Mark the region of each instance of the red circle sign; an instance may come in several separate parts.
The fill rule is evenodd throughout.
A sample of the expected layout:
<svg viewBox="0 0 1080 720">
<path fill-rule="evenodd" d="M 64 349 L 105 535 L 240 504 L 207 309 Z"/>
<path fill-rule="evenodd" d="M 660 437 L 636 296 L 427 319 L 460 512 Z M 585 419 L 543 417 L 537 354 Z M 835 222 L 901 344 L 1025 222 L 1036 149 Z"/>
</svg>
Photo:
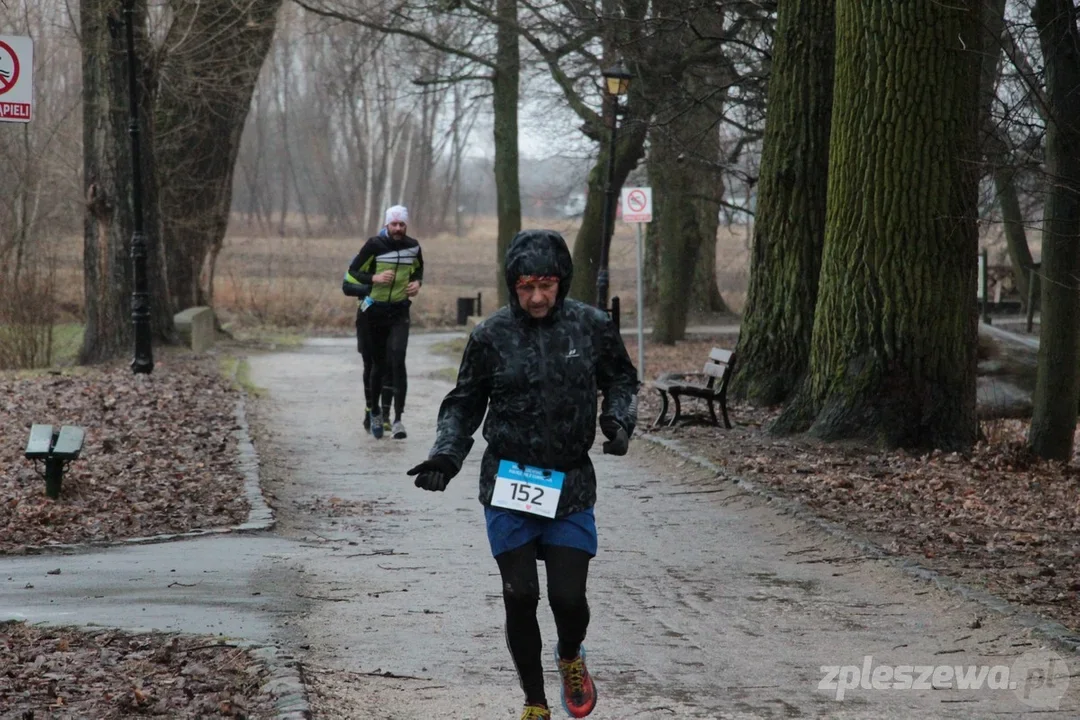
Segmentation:
<svg viewBox="0 0 1080 720">
<path fill-rule="evenodd" d="M 627 197 L 627 202 L 631 211 L 636 212 L 641 212 L 646 207 L 647 201 L 645 193 L 639 190 L 634 190 L 629 193 Z"/>
<path fill-rule="evenodd" d="M 0 96 L 12 89 L 18 80 L 20 72 L 20 66 L 18 58 L 14 51 L 7 43 L 0 41 L 0 60 L 5 53 L 10 57 L 12 68 L 9 73 L 2 64 L 0 66 Z"/>
</svg>

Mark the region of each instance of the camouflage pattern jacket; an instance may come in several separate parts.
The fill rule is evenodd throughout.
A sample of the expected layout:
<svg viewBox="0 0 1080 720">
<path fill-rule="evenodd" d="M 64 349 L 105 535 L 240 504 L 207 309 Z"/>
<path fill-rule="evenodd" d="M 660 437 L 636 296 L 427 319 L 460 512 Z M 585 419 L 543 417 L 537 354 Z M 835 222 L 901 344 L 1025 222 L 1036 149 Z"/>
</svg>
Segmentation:
<svg viewBox="0 0 1080 720">
<path fill-rule="evenodd" d="M 474 443 L 472 437 L 482 422 L 487 448 L 481 462 L 479 499 L 483 505 L 490 505 L 499 463 L 503 459 L 566 473 L 556 517 L 561 517 L 593 506 L 596 500 L 596 480 L 589 454 L 597 432 L 597 391 L 603 394 L 601 425 L 615 421 L 631 435 L 636 423 L 637 374 L 615 325 L 602 310 L 566 298 L 572 276 L 572 259 L 564 239 L 556 232 L 535 230 L 518 233 L 507 253 L 505 267 L 511 302 L 478 325 L 470 335 L 461 362 L 456 386 L 445 398 L 440 407 L 436 441 L 428 457 L 448 456 L 459 469 Z M 556 305 L 546 319 L 534 320 L 518 305 L 514 288 L 519 275 L 555 275 L 561 279 Z"/>
</svg>

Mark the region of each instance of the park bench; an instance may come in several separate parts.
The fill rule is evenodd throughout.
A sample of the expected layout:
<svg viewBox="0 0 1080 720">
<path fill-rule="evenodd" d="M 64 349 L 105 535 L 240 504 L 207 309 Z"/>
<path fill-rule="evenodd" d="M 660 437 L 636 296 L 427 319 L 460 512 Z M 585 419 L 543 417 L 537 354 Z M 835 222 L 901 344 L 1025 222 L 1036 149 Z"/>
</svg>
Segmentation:
<svg viewBox="0 0 1080 720">
<path fill-rule="evenodd" d="M 33 424 L 25 452 L 25 458 L 32 460 L 44 460 L 45 466 L 46 495 L 54 499 L 59 497 L 63 474 L 66 464 L 78 458 L 82 448 L 85 432 L 82 427 L 66 425 L 57 428 L 51 425 Z"/>
<path fill-rule="evenodd" d="M 674 426 L 682 416 L 681 397 L 688 397 L 706 400 L 713 424 L 719 426 L 714 404 L 719 403 L 725 427 L 731 429 L 726 403 L 727 389 L 735 361 L 735 355 L 733 351 L 713 347 L 701 373 L 665 373 L 651 384 L 661 394 L 662 407 L 653 427 L 663 424 L 668 412 L 668 395 L 675 403 L 675 412 L 667 426 Z"/>
</svg>

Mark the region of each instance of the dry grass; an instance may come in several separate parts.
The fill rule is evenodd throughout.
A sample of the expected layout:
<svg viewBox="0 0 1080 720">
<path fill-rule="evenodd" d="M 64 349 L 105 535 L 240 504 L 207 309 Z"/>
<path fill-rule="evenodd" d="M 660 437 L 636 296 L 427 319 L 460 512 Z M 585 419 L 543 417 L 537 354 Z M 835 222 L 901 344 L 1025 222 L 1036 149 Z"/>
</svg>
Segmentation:
<svg viewBox="0 0 1080 720">
<path fill-rule="evenodd" d="M 56 281 L 52 263 L 47 260 L 15 276 L 11 272 L 0 281 L 0 369 L 25 369 L 49 366 L 54 360 L 53 326 L 56 321 L 55 304 Z"/>
<path fill-rule="evenodd" d="M 230 235 L 219 258 L 214 301 L 223 318 L 242 325 L 255 324 L 311 330 L 351 330 L 357 301 L 340 294 L 341 277 L 365 238 L 303 238 Z M 448 233 L 421 238 L 425 260 L 425 286 L 413 305 L 414 322 L 419 326 L 436 327 L 452 325 L 456 317 L 456 298 L 482 296 L 483 309 L 488 312 L 497 298 L 495 251 L 496 224 L 494 218 L 477 218 L 467 236 L 460 238 Z M 737 310 L 741 309 L 746 294 L 748 253 L 745 228 L 721 229 L 717 250 L 718 278 L 726 300 Z M 612 294 L 621 296 L 625 313 L 632 317 L 636 301 L 635 283 L 636 241 L 633 226 L 618 225 L 611 248 Z M 524 226 L 556 229 L 571 241 L 578 228 L 575 220 L 531 218 L 525 221 Z"/>
<path fill-rule="evenodd" d="M 342 274 L 367 237 L 302 237 L 298 234 L 268 235 L 236 216 L 218 261 L 215 282 L 215 306 L 225 325 L 235 328 L 272 327 L 304 332 L 351 332 L 357 301 L 340 293 Z M 474 297 L 481 292 L 484 312 L 490 311 L 496 301 L 496 219 L 487 216 L 472 218 L 464 238 L 448 233 L 420 237 L 425 259 L 425 286 L 413 305 L 414 324 L 421 327 L 441 327 L 455 324 L 457 297 Z M 742 309 L 747 285 L 749 252 L 746 227 L 720 229 L 717 246 L 717 274 L 721 292 L 735 311 Z M 610 257 L 612 295 L 621 297 L 624 316 L 633 318 L 636 305 L 636 239 L 634 226 L 620 223 L 615 228 Z M 82 241 L 77 236 L 61 240 L 60 261 L 56 268 L 57 305 L 65 318 L 78 319 L 82 314 Z M 556 229 L 572 242 L 578 228 L 578 220 L 562 218 L 525 218 L 524 227 Z M 290 219 L 289 228 L 302 227 L 298 220 Z"/>
</svg>

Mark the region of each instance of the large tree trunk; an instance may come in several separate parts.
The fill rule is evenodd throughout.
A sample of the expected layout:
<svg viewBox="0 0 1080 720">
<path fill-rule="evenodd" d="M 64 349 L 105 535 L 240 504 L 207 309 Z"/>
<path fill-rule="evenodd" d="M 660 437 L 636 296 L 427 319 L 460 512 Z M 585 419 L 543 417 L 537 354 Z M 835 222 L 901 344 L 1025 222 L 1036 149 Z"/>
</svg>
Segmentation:
<svg viewBox="0 0 1080 720">
<path fill-rule="evenodd" d="M 661 236 L 655 223 L 650 223 L 645 227 L 643 262 L 643 281 L 645 293 L 645 306 L 647 310 L 655 307 L 659 299 L 660 255 Z M 653 186 L 653 181 L 650 175 L 649 184 Z M 652 164 L 647 159 L 646 168 Z"/>
<path fill-rule="evenodd" d="M 706 313 L 727 313 L 731 312 L 720 291 L 717 278 L 716 256 L 717 248 L 717 234 L 719 227 L 719 218 L 720 198 L 712 198 L 714 193 L 723 191 L 723 179 L 717 174 L 713 177 L 706 173 L 702 173 L 699 180 L 709 185 L 700 187 L 700 193 L 708 193 L 708 196 L 703 195 L 700 201 L 701 205 L 700 230 L 702 237 L 692 287 L 691 308 Z"/>
<path fill-rule="evenodd" d="M 715 118 L 719 116 L 726 93 L 715 88 L 722 83 L 715 70 L 696 69 L 689 70 L 684 80 L 686 96 L 672 110 L 672 116 L 654 125 L 650 133 L 649 174 L 655 184 L 654 191 L 658 200 L 654 213 L 654 221 L 660 241 L 658 301 L 652 341 L 664 344 L 672 344 L 683 339 L 691 311 L 704 309 L 698 303 L 710 301 L 709 292 L 716 292 L 715 260 L 703 270 L 710 275 L 702 278 L 701 252 L 703 247 L 715 257 L 715 242 L 723 185 L 717 169 L 720 155 L 719 134 L 715 128 Z"/>
<path fill-rule="evenodd" d="M 128 78 L 124 19 L 119 0 L 80 0 L 83 77 L 83 165 L 86 207 L 84 219 L 84 287 L 86 326 L 79 362 L 91 363 L 114 359 L 132 350 L 134 336 L 131 312 L 133 272 L 130 254 L 134 222 L 131 141 L 128 129 L 129 107 Z M 147 276 L 150 293 L 151 328 L 156 340 L 168 339 L 172 331 L 171 314 L 160 249 L 160 224 L 157 212 L 151 115 L 153 83 L 146 81 L 153 73 L 144 60 L 149 57 L 145 26 L 146 6 L 141 0 L 135 3 L 134 24 L 139 75 L 140 149 L 142 160 L 144 223 L 147 246 Z"/>
<path fill-rule="evenodd" d="M 494 139 L 494 167 L 498 224 L 497 255 L 497 275 L 495 279 L 499 306 L 505 305 L 510 300 L 505 280 L 505 255 L 513 238 L 521 228 L 521 211 L 518 138 L 518 115 L 520 62 L 519 39 L 517 28 L 517 5 L 515 0 L 497 0 L 496 11 L 500 19 L 496 31 L 497 52 L 493 83 Z"/>
<path fill-rule="evenodd" d="M 835 7 L 833 0 L 793 0 L 779 6 L 771 72 L 748 292 L 737 349 L 739 355 L 732 386 L 733 395 L 764 406 L 785 401 L 798 385 L 808 368 L 825 228 L 833 74 Z"/>
<path fill-rule="evenodd" d="M 1037 378 L 1029 441 L 1035 453 L 1047 459 L 1067 460 L 1071 457 L 1080 395 L 1080 196 L 1080 95 L 1075 91 L 1080 84 L 1080 38 L 1071 0 L 1037 0 L 1032 15 L 1038 29 L 1045 62 L 1046 84 L 1049 108 L 1046 136 L 1047 173 L 1051 181 L 1044 216 L 1042 251 L 1042 309 Z"/>
<path fill-rule="evenodd" d="M 156 107 L 158 160 L 160 170 L 161 206 L 173 304 L 178 309 L 212 302 L 213 287 L 201 282 L 204 265 L 224 241 L 230 212 L 235 164 L 256 81 L 274 33 L 276 13 L 282 0 L 216 0 L 200 3 L 172 0 L 173 22 L 165 44 L 169 51 L 161 66 L 161 89 Z"/>
<path fill-rule="evenodd" d="M 667 127 L 657 125 L 651 134 L 649 160 L 649 174 L 655 189 L 653 224 L 660 239 L 658 301 L 653 323 L 652 343 L 672 344 L 684 338 L 691 297 L 689 289 L 693 279 L 701 238 L 692 199 L 692 179 L 678 158 L 682 149 Z"/>
<path fill-rule="evenodd" d="M 808 376 L 777 424 L 777 430 L 806 428 L 822 439 L 860 438 L 887 447 L 962 449 L 970 447 L 978 436 L 975 399 L 977 316 L 975 293 L 977 240 L 977 138 L 981 3 L 971 0 L 941 3 L 936 0 L 838 0 L 836 7 L 836 76 L 830 152 L 826 232 Z"/>
<path fill-rule="evenodd" d="M 582 214 L 582 220 L 574 241 L 573 250 L 574 275 L 570 292 L 573 297 L 591 305 L 596 303 L 597 293 L 596 287 L 602 236 L 605 190 L 609 151 L 609 143 L 605 137 L 595 164 L 589 174 L 585 207 Z M 644 155 L 645 123 L 631 121 L 628 117 L 620 126 L 616 141 L 615 163 L 612 184 L 618 191 L 625 182 L 627 177 Z M 611 210 L 610 227 L 614 226 L 615 206 Z M 613 296 L 618 294 L 613 286 L 609 295 Z"/>
</svg>

